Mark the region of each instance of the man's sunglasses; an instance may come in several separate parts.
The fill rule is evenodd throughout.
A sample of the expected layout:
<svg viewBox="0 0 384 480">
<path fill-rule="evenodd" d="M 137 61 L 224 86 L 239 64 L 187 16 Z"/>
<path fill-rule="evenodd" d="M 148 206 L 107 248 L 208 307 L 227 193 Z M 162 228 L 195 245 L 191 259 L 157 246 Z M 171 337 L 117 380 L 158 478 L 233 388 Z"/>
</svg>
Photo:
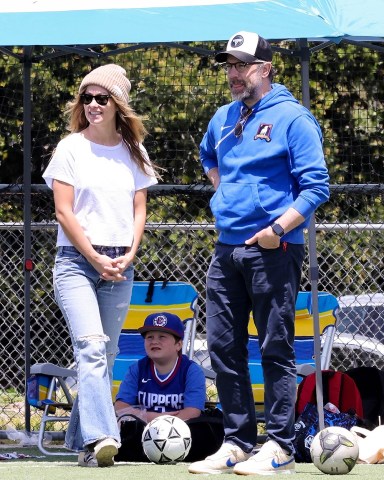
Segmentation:
<svg viewBox="0 0 384 480">
<path fill-rule="evenodd" d="M 238 138 L 242 135 L 245 125 L 248 119 L 253 112 L 253 108 L 247 108 L 243 106 L 241 110 L 241 114 L 239 119 L 235 126 L 234 131 L 235 137 Z"/>
<path fill-rule="evenodd" d="M 111 97 L 111 95 L 105 94 L 101 94 L 93 95 L 85 93 L 84 93 L 80 95 L 80 99 L 83 105 L 90 105 L 94 98 L 98 104 L 102 106 L 106 106 L 108 102 Z"/>
</svg>

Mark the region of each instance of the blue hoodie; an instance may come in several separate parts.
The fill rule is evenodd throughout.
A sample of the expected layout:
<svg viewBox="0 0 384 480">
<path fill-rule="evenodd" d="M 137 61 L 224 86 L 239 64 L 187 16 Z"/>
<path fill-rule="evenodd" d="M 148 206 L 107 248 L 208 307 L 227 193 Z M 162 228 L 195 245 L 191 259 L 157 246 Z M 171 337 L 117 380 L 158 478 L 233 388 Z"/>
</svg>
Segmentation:
<svg viewBox="0 0 384 480">
<path fill-rule="evenodd" d="M 242 244 L 256 233 L 270 225 L 291 207 L 298 211 L 306 220 L 303 224 L 284 235 L 283 241 L 300 244 L 304 242 L 303 230 L 308 224 L 310 216 L 320 204 L 329 198 L 329 178 L 323 155 L 321 130 L 315 118 L 305 107 L 301 105 L 283 85 L 273 83 L 272 90 L 253 106 L 253 112 L 245 123 L 242 135 L 236 138 L 234 128 L 240 117 L 243 103 L 236 101 L 219 108 L 209 123 L 207 131 L 200 145 L 201 162 L 206 173 L 214 167 L 218 167 L 220 178 L 220 184 L 210 201 L 211 210 L 216 220 L 216 226 L 219 232 L 219 241 L 228 244 Z"/>
</svg>

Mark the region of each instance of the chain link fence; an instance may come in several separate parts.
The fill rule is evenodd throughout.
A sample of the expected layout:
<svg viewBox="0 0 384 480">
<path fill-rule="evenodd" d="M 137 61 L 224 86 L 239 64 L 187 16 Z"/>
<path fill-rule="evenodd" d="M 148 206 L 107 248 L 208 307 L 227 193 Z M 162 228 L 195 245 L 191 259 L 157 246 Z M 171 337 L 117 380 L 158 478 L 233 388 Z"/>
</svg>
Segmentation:
<svg viewBox="0 0 384 480">
<path fill-rule="evenodd" d="M 345 299 L 344 317 L 336 337 L 332 360 L 332 368 L 345 369 L 358 365 L 384 367 L 384 339 L 379 335 L 384 329 L 384 307 L 378 295 L 374 302 L 360 295 L 382 294 L 384 285 L 383 141 L 382 137 L 384 90 L 377 82 L 383 72 L 382 56 L 376 52 L 348 45 L 333 47 L 327 54 L 319 53 L 315 63 L 311 62 L 310 83 L 313 110 L 324 131 L 324 146 L 331 177 L 331 200 L 316 212 L 317 256 L 319 267 L 319 288 Z M 11 168 L 16 169 L 11 183 L 0 185 L 0 341 L 0 430 L 24 429 L 25 357 L 29 348 L 32 363 L 50 361 L 69 366 L 72 362 L 72 351 L 66 326 L 53 297 L 51 273 L 55 252 L 56 230 L 52 194 L 42 183 L 41 174 L 57 141 L 65 132 L 64 122 L 56 118 L 75 91 L 74 87 L 91 65 L 72 55 L 59 60 L 52 57 L 49 61 L 35 61 L 32 86 L 34 111 L 32 132 L 33 156 L 31 206 L 31 257 L 34 267 L 32 272 L 24 272 L 25 232 L 23 222 L 25 192 L 22 186 L 22 104 L 21 65 L 13 59 L 0 57 L 0 148 L 8 154 L 0 162 L 2 179 Z M 161 279 L 188 281 L 198 290 L 200 310 L 198 332 L 201 348 L 199 361 L 208 361 L 204 342 L 205 322 L 205 277 L 216 236 L 209 205 L 212 188 L 205 184 L 198 159 L 198 146 L 209 118 L 218 106 L 229 101 L 225 77 L 212 60 L 212 48 L 208 51 L 195 44 L 190 49 L 159 46 L 121 53 L 112 60 L 127 67 L 134 86 L 132 104 L 137 111 L 148 114 L 149 135 L 146 146 L 152 159 L 164 169 L 163 182 L 149 190 L 147 226 L 136 264 L 136 280 Z M 297 58 L 279 56 L 276 61 L 279 72 L 278 81 L 285 84 L 300 99 L 299 68 Z M 302 289 L 310 290 L 308 257 L 304 264 Z M 25 294 L 30 294 L 29 331 L 25 332 Z M 95 57 L 100 65 L 104 54 L 113 55 L 100 47 Z M 39 423 L 39 415 L 32 411 L 32 430 Z M 330 65 L 340 65 L 338 73 Z M 25 339 L 30 335 L 30 346 Z"/>
<path fill-rule="evenodd" d="M 203 350 L 198 355 L 199 361 L 206 364 L 207 354 L 204 343 L 205 319 L 205 276 L 216 235 L 209 207 L 210 189 L 204 186 L 196 187 L 190 188 L 174 187 L 167 190 L 152 188 L 149 193 L 148 223 L 136 266 L 136 280 L 161 279 L 190 281 L 198 291 L 200 311 L 197 337 Z M 384 280 L 384 269 L 382 258 L 384 248 L 383 223 L 371 224 L 361 208 L 359 222 L 354 224 L 325 222 L 321 208 L 317 216 L 317 247 L 320 277 L 319 289 L 328 291 L 337 296 L 382 291 Z M 24 236 L 22 224 L 0 224 L 1 240 L 1 275 L 0 279 L 1 333 L 1 350 L 6 353 L 0 357 L 1 386 L 0 429 L 23 428 L 23 408 L 25 343 L 24 334 L 24 283 L 23 262 Z M 31 276 L 30 347 L 32 363 L 51 361 L 67 367 L 72 363 L 72 351 L 66 325 L 53 298 L 51 272 L 55 254 L 56 226 L 53 221 L 32 223 L 32 258 L 34 266 Z M 359 365 L 384 367 L 384 356 L 383 345 L 376 340 L 377 325 L 384 326 L 384 314 L 382 306 L 371 329 L 367 330 L 364 338 L 339 332 L 336 338 L 332 361 L 333 368 L 344 369 Z M 51 192 L 39 192 L 32 194 L 32 204 L 45 205 L 47 218 L 53 217 Z M 23 194 L 1 193 L 0 199 L 15 205 L 23 203 Z M 308 257 L 304 264 L 302 287 L 305 291 L 310 289 Z M 368 195 L 361 193 L 357 195 L 368 204 L 378 198 L 381 202 L 382 191 Z M 341 198 L 347 193 L 333 192 L 331 199 L 332 208 L 336 210 Z M 158 222 L 158 211 L 169 209 L 162 222 Z M 196 225 L 194 213 L 198 209 L 203 220 Z M 174 209 L 182 212 L 177 223 L 173 213 Z M 32 416 L 32 426 L 39 421 Z M 351 191 L 348 196 L 357 197 Z"/>
</svg>

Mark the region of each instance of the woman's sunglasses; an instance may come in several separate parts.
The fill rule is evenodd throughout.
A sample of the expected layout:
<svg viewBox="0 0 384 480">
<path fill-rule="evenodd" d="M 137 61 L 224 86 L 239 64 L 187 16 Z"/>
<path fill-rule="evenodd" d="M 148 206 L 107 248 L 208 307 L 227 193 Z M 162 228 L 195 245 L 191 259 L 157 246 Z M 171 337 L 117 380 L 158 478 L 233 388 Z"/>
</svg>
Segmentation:
<svg viewBox="0 0 384 480">
<path fill-rule="evenodd" d="M 94 98 L 98 104 L 102 106 L 106 106 L 108 102 L 111 97 L 111 95 L 105 94 L 101 94 L 93 95 L 85 93 L 84 93 L 80 95 L 80 99 L 83 105 L 90 105 Z"/>
</svg>

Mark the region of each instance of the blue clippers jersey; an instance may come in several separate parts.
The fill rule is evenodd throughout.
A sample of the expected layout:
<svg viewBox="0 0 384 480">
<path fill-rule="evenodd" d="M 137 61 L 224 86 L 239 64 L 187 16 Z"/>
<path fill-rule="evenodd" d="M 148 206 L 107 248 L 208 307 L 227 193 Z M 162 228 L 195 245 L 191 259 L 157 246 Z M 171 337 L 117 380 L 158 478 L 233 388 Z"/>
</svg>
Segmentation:
<svg viewBox="0 0 384 480">
<path fill-rule="evenodd" d="M 139 375 L 138 398 L 138 403 L 150 411 L 175 411 L 184 408 L 184 395 L 186 374 L 190 365 L 189 359 L 180 356 L 172 375 L 163 381 L 156 376 L 153 363 L 149 358 L 144 358 L 139 361 Z"/>
<path fill-rule="evenodd" d="M 160 378 L 156 374 L 153 362 L 147 357 L 142 358 L 135 364 L 130 367 L 124 380 L 121 385 L 116 399 L 134 405 L 140 405 L 145 407 L 148 411 L 165 412 L 177 411 L 187 407 L 192 407 L 203 410 L 205 401 L 205 380 L 202 368 L 183 354 L 178 360 L 176 366 L 171 375 L 164 378 Z"/>
</svg>

